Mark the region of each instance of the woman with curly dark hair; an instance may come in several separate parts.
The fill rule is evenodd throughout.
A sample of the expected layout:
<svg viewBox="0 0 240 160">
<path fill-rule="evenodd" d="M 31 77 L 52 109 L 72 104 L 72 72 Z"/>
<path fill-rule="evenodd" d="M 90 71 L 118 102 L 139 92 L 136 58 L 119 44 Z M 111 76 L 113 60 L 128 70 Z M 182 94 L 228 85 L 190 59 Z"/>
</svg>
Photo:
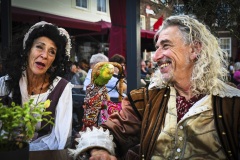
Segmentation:
<svg viewBox="0 0 240 160">
<path fill-rule="evenodd" d="M 13 43 L 12 49 L 8 54 L 6 61 L 4 62 L 6 75 L 0 78 L 0 95 L 2 98 L 3 103 L 8 104 L 12 101 L 17 104 L 21 105 L 33 98 L 35 104 L 46 101 L 48 99 L 52 100 L 50 106 L 47 110 L 52 111 L 52 116 L 55 120 L 55 126 L 48 125 L 40 130 L 38 130 L 44 126 L 44 123 L 39 123 L 36 127 L 36 133 L 34 138 L 30 144 L 30 150 L 48 150 L 63 149 L 66 145 L 68 140 L 71 135 L 72 107 L 72 84 L 60 77 L 64 75 L 65 64 L 67 63 L 70 52 L 71 46 L 70 38 L 66 30 L 62 28 L 59 28 L 53 24 L 42 21 L 37 23 L 30 28 L 23 38 L 18 38 L 16 42 Z"/>
</svg>

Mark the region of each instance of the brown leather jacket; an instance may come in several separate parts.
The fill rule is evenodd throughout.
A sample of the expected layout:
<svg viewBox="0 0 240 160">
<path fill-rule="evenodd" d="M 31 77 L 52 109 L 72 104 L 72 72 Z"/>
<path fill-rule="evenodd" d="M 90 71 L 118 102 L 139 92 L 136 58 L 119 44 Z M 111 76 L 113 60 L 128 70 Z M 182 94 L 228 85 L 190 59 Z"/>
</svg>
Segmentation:
<svg viewBox="0 0 240 160">
<path fill-rule="evenodd" d="M 132 150 L 127 150 L 138 144 L 142 144 L 138 147 L 139 151 L 138 158 L 136 155 L 134 159 L 143 159 L 150 160 L 153 153 L 162 124 L 164 123 L 165 115 L 170 94 L 170 88 L 160 89 L 156 89 L 147 91 L 144 87 L 140 89 L 131 91 L 128 97 L 128 101 L 123 101 L 123 110 L 119 114 L 115 114 L 111 115 L 109 119 L 102 127 L 109 128 L 114 136 L 117 146 L 118 146 L 116 150 L 119 155 L 123 155 L 128 151 L 128 153 L 132 153 L 136 151 L 136 147 Z M 223 147 L 226 155 L 230 159 L 235 160 L 240 158 L 240 97 L 236 97 L 228 98 L 229 97 L 222 98 L 217 96 L 213 96 L 213 108 L 215 120 L 215 124 Z M 126 155 L 129 157 L 129 154 Z"/>
</svg>

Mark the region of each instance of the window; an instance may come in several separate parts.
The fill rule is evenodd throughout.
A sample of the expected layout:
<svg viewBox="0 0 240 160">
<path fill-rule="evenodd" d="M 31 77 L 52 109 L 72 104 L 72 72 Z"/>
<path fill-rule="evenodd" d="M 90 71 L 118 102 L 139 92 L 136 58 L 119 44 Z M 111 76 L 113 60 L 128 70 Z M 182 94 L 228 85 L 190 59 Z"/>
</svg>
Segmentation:
<svg viewBox="0 0 240 160">
<path fill-rule="evenodd" d="M 220 47 L 227 52 L 228 52 L 228 56 L 231 57 L 232 56 L 231 51 L 231 38 L 229 37 L 226 37 L 218 39 L 220 40 Z"/>
<path fill-rule="evenodd" d="M 104 12 L 106 12 L 106 0 L 97 0 L 97 11 Z"/>
<path fill-rule="evenodd" d="M 76 0 L 76 6 L 79 7 L 84 8 L 88 8 L 88 1 L 86 0 Z"/>
</svg>

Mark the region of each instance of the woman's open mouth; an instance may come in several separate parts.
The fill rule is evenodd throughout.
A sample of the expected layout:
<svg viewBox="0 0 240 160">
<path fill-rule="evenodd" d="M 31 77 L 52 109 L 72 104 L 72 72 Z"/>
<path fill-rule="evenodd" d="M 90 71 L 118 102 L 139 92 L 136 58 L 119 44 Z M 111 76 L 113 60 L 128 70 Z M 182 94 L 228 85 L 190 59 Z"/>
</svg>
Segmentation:
<svg viewBox="0 0 240 160">
<path fill-rule="evenodd" d="M 43 63 L 39 62 L 35 62 L 38 68 L 43 69 L 46 65 Z"/>
</svg>

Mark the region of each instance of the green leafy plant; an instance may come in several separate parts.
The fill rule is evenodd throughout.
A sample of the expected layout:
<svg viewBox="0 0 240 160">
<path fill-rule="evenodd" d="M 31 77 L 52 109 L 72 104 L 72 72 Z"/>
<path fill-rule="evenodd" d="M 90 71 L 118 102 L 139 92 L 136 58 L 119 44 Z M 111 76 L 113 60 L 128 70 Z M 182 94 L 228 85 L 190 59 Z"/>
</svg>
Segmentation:
<svg viewBox="0 0 240 160">
<path fill-rule="evenodd" d="M 46 125 L 50 123 L 50 124 L 54 125 L 53 118 L 51 115 L 52 112 L 46 110 L 50 105 L 50 100 L 46 100 L 45 102 L 41 102 L 37 104 L 33 104 L 33 99 L 31 99 L 31 100 L 23 104 L 23 106 L 16 105 L 13 101 L 10 106 L 4 106 L 1 102 L 0 105 L 0 143 L 5 144 L 6 144 L 10 141 L 17 141 L 16 144 L 19 148 L 23 147 L 21 142 L 30 142 L 34 135 L 37 123 L 43 121 L 47 121 Z M 6 147 L 0 147 L 0 151 L 3 150 L 11 150 L 11 149 L 5 146 Z M 42 116 L 48 117 L 50 118 L 45 118 Z M 45 127 L 44 125 L 40 130 Z"/>
</svg>

